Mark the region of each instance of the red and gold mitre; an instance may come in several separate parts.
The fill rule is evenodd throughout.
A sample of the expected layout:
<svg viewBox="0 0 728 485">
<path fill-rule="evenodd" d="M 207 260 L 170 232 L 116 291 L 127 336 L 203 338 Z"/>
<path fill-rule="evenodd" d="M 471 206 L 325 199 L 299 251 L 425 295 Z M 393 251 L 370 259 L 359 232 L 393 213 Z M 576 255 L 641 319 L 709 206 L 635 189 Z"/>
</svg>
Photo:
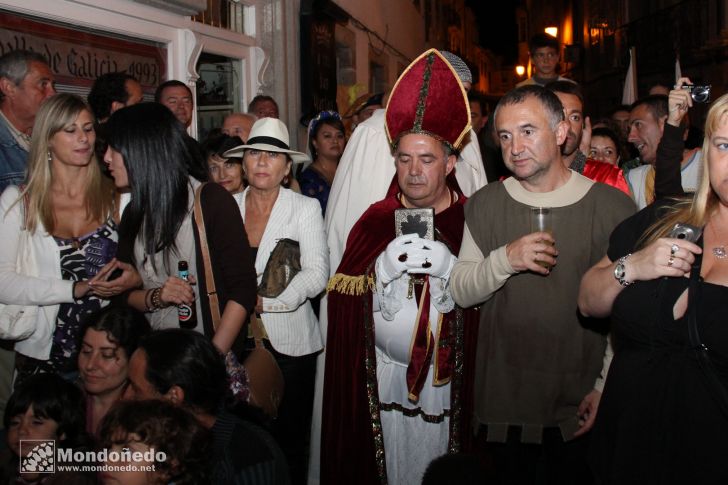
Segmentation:
<svg viewBox="0 0 728 485">
<path fill-rule="evenodd" d="M 386 130 L 390 143 L 394 146 L 402 136 L 412 133 L 430 135 L 457 150 L 471 127 L 470 110 L 466 92 L 454 69 L 438 50 L 430 49 L 422 54 L 410 64 L 399 78 L 391 92 L 386 109 Z"/>
</svg>

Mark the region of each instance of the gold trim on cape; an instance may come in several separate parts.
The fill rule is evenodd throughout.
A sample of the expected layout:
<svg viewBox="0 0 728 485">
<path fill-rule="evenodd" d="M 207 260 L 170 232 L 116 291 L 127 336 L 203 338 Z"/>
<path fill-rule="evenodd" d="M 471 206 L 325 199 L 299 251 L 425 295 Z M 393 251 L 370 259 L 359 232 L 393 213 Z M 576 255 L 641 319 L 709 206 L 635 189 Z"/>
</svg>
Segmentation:
<svg viewBox="0 0 728 485">
<path fill-rule="evenodd" d="M 351 276 L 340 273 L 337 273 L 329 279 L 326 289 L 327 293 L 334 291 L 345 295 L 354 296 L 360 296 L 368 292 L 373 292 L 376 287 L 376 281 L 374 277 L 370 275 Z"/>
</svg>

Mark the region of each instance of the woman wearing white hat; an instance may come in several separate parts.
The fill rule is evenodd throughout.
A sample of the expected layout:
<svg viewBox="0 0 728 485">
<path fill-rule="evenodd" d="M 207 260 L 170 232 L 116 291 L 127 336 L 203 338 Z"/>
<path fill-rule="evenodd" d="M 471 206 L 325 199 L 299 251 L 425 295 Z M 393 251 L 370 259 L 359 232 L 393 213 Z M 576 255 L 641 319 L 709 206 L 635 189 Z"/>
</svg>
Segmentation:
<svg viewBox="0 0 728 485">
<path fill-rule="evenodd" d="M 270 346 L 284 376 L 285 389 L 276 420 L 273 424 L 273 433 L 286 455 L 290 468 L 292 483 L 305 483 L 307 461 L 306 448 L 312 412 L 316 355 L 323 347 L 318 321 L 308 301 L 322 292 L 325 288 L 329 272 L 326 240 L 320 206 L 316 199 L 301 195 L 281 186 L 283 179 L 290 174 L 292 163 L 309 160 L 306 155 L 290 149 L 288 130 L 284 123 L 274 118 L 264 118 L 257 121 L 252 127 L 247 144 L 229 150 L 224 156 L 242 156 L 244 170 L 249 184 L 244 192 L 240 206 L 250 244 L 255 254 L 255 268 L 260 282 L 272 251 L 282 238 L 298 242 L 300 249 L 300 270 L 276 297 L 258 296 L 257 309 L 269 339 Z"/>
</svg>

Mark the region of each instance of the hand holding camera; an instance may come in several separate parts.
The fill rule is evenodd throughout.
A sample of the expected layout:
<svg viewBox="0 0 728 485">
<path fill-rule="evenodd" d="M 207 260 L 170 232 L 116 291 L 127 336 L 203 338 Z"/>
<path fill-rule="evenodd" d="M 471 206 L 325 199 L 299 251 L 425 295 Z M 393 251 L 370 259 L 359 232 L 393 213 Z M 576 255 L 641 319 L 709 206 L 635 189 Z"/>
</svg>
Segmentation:
<svg viewBox="0 0 728 485">
<path fill-rule="evenodd" d="M 633 254 L 624 262 L 627 280 L 631 282 L 651 280 L 662 277 L 680 277 L 689 275 L 696 254 L 702 253 L 702 249 L 694 241 L 700 236 L 698 228 L 684 224 L 676 224 L 675 228 L 665 237 L 657 239 L 647 246 Z"/>
<path fill-rule="evenodd" d="M 673 126 L 678 127 L 687 113 L 689 108 L 693 106 L 693 100 L 689 87 L 693 86 L 688 78 L 680 78 L 672 91 L 671 89 L 668 98 L 668 116 L 667 123 Z"/>
<path fill-rule="evenodd" d="M 699 103 L 704 103 L 706 104 L 710 102 L 710 96 L 712 85 L 702 85 L 684 84 L 681 88 L 688 91 L 693 101 Z"/>
</svg>

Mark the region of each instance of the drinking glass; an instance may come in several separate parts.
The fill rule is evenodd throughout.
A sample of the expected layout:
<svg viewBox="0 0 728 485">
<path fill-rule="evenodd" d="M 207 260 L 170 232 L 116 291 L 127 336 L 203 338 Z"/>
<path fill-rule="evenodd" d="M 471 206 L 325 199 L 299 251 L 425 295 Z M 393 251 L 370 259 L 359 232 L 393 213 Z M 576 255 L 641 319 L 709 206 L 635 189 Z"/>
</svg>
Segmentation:
<svg viewBox="0 0 728 485">
<path fill-rule="evenodd" d="M 531 210 L 530 225 L 531 233 L 538 232 L 547 232 L 553 236 L 553 225 L 552 212 L 551 208 L 545 207 L 532 207 Z M 552 265 L 542 261 L 537 261 L 538 264 L 550 270 Z"/>
</svg>

